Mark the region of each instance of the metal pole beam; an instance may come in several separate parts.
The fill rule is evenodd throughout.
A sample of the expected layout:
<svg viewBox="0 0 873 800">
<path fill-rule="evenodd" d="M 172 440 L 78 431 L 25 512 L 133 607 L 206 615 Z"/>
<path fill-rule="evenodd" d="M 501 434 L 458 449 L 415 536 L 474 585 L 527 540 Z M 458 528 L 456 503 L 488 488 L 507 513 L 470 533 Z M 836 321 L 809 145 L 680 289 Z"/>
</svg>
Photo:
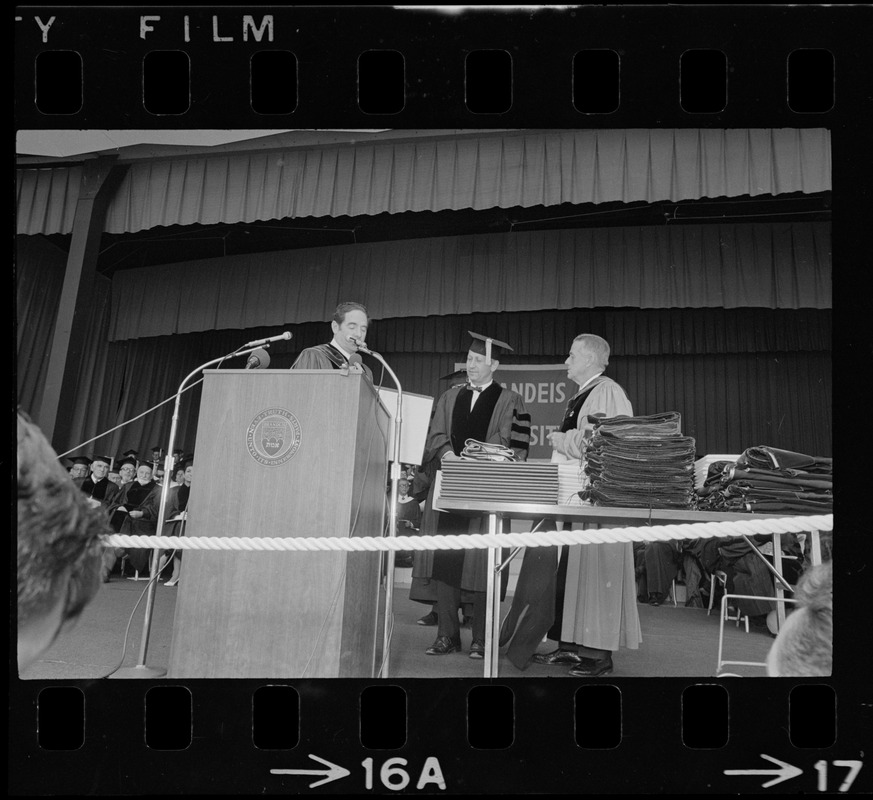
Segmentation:
<svg viewBox="0 0 873 800">
<path fill-rule="evenodd" d="M 129 166 L 115 164 L 117 156 L 112 155 L 86 161 L 83 170 L 61 296 L 48 361 L 45 385 L 38 408 L 32 416 L 58 452 L 71 445 L 73 414 L 60 413 L 61 409 L 71 409 L 75 403 L 82 356 L 89 332 L 88 323 L 93 311 L 92 302 L 98 255 L 108 204 Z"/>
</svg>

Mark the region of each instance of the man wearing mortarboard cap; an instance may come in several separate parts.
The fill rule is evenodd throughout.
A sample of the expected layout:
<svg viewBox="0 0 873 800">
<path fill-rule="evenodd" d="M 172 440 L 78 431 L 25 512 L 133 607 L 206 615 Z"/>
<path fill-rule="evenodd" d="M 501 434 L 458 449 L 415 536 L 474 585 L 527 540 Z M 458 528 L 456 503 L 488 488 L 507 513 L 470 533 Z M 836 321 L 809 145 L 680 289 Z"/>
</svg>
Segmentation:
<svg viewBox="0 0 873 800">
<path fill-rule="evenodd" d="M 508 344 L 470 332 L 472 338 L 466 361 L 467 383 L 454 386 L 440 396 L 428 432 L 422 466 L 435 486 L 434 476 L 444 460 L 459 458 L 467 438 L 511 447 L 519 460 L 526 460 L 530 442 L 530 419 L 520 395 L 503 387 L 493 379 L 499 364 L 496 354 L 500 349 L 512 351 Z M 416 551 L 416 566 L 412 572 L 415 577 L 430 578 L 436 589 L 438 624 L 437 638 L 426 652 L 430 655 L 443 655 L 461 648 L 458 612 L 462 589 L 471 593 L 473 602 L 471 658 L 484 658 L 487 575 L 487 554 L 485 550 L 429 551 Z M 479 533 L 482 520 L 432 511 L 433 488 L 430 489 L 423 524 L 423 534 L 450 534 Z"/>
<path fill-rule="evenodd" d="M 137 462 L 135 458 L 131 457 L 125 457 L 120 460 L 117 465 L 122 486 L 133 481 L 136 473 Z"/>
<path fill-rule="evenodd" d="M 108 479 L 111 462 L 111 458 L 97 455 L 92 458 L 90 465 L 90 476 L 74 481 L 88 496 L 93 501 L 92 505 L 96 507 L 100 505 L 107 506 L 112 502 L 119 490 L 118 486 Z"/>
<path fill-rule="evenodd" d="M 156 522 L 160 505 L 161 487 L 154 482 L 152 465 L 146 460 L 137 465 L 136 480 L 123 485 L 109 508 L 110 516 L 110 524 L 116 532 L 133 535 L 154 535 L 156 531 Z M 148 569 L 151 551 L 144 548 L 135 548 L 127 551 L 132 566 L 139 572 L 145 573 Z M 111 569 L 115 559 L 107 568 Z M 119 550 L 115 550 L 115 555 L 119 555 Z"/>
<path fill-rule="evenodd" d="M 83 456 L 79 456 L 72 459 L 72 465 L 69 469 L 70 476 L 74 479 L 84 480 L 89 474 L 90 459 Z"/>
</svg>

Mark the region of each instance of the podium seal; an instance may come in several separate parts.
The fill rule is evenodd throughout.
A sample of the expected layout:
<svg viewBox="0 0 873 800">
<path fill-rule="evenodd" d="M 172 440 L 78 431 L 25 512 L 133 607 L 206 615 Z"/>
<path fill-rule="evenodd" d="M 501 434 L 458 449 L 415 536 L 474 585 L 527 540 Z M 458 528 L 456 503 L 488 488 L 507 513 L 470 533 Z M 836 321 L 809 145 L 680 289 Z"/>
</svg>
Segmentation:
<svg viewBox="0 0 873 800">
<path fill-rule="evenodd" d="M 301 443 L 301 426 L 296 417 L 284 408 L 269 408 L 259 413 L 251 422 L 246 433 L 246 443 L 249 454 L 259 463 L 265 466 L 278 466 L 285 463 L 295 455 Z"/>
</svg>

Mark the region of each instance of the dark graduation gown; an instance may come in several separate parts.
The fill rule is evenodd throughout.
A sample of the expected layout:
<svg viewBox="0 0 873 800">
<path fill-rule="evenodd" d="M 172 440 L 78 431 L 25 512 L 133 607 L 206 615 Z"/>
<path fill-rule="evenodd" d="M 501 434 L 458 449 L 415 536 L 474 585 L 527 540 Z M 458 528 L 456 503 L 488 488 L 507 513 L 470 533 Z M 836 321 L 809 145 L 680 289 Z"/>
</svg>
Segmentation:
<svg viewBox="0 0 873 800">
<path fill-rule="evenodd" d="M 161 487 L 153 481 L 143 485 L 136 480 L 124 485 L 109 508 L 114 526 L 120 521 L 118 532 L 125 535 L 152 535 L 156 533 L 157 520 L 160 503 Z M 147 572 L 152 550 L 143 548 L 132 548 L 127 550 L 131 565 L 139 572 Z M 143 511 L 143 517 L 132 519 L 129 514 L 133 510 Z M 125 507 L 128 513 L 116 512 L 121 505 Z"/>
<path fill-rule="evenodd" d="M 117 484 L 111 481 L 107 477 L 95 482 L 92 475 L 82 479 L 76 479 L 76 483 L 82 491 L 86 493 L 89 497 L 101 501 L 105 507 L 110 505 L 120 490 Z"/>
<path fill-rule="evenodd" d="M 450 450 L 459 456 L 466 439 L 471 437 L 487 442 L 511 447 L 520 460 L 526 460 L 530 441 L 530 419 L 520 395 L 502 387 L 495 380 L 482 394 L 470 412 L 472 391 L 465 385 L 454 386 L 439 398 L 429 429 L 422 466 L 431 481 L 422 522 L 422 534 L 477 533 L 483 531 L 483 518 L 463 516 L 434 511 L 432 507 L 435 484 L 433 479 L 440 467 L 442 455 Z M 430 578 L 437 578 L 468 591 L 485 591 L 487 587 L 487 550 L 465 550 L 461 551 L 415 551 L 410 599 L 433 603 L 437 598 Z"/>
<path fill-rule="evenodd" d="M 332 344 L 328 343 L 305 349 L 301 352 L 291 369 L 341 369 L 348 366 L 348 357 L 343 351 Z M 363 370 L 372 382 L 373 376 L 371 369 L 367 365 L 362 363 Z"/>
</svg>

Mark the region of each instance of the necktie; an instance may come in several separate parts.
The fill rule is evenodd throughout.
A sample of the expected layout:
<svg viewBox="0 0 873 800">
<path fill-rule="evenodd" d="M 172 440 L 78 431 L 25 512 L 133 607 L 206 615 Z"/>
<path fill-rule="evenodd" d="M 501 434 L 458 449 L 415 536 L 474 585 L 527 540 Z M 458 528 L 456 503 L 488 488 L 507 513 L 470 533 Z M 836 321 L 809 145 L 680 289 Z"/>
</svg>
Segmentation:
<svg viewBox="0 0 873 800">
<path fill-rule="evenodd" d="M 471 384 L 468 384 L 467 388 L 473 391 L 478 393 L 483 391 L 484 387 L 480 386 L 476 386 Z"/>
</svg>

